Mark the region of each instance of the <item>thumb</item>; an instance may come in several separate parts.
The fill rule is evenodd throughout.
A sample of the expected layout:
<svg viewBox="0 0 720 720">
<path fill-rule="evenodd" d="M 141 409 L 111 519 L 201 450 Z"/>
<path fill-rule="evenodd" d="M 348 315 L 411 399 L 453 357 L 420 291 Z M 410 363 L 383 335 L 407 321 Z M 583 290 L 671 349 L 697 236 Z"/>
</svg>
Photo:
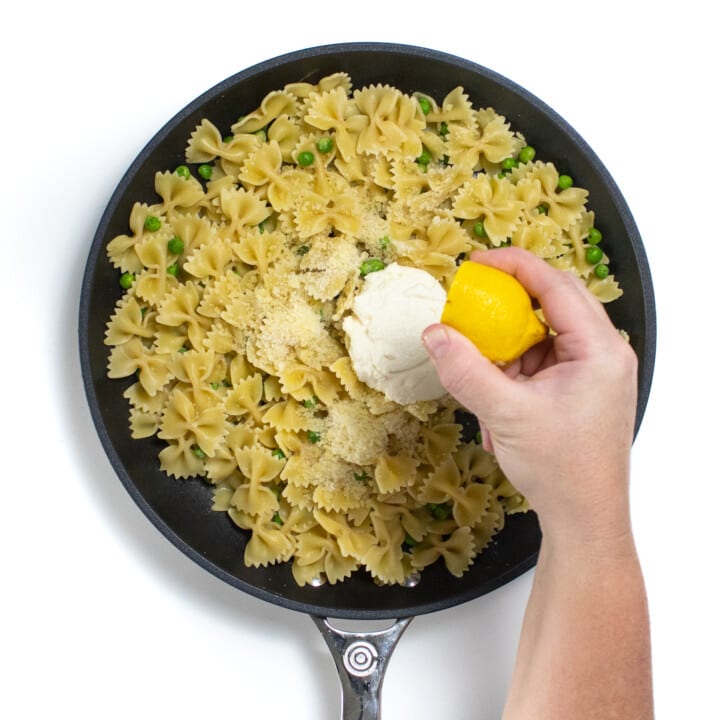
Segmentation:
<svg viewBox="0 0 720 720">
<path fill-rule="evenodd" d="M 475 414 L 481 422 L 487 422 L 495 410 L 507 404 L 508 398 L 514 390 L 514 383 L 495 365 L 490 361 L 462 334 L 443 324 L 434 324 L 425 329 L 422 339 L 443 386 L 452 395 L 466 408 Z"/>
</svg>

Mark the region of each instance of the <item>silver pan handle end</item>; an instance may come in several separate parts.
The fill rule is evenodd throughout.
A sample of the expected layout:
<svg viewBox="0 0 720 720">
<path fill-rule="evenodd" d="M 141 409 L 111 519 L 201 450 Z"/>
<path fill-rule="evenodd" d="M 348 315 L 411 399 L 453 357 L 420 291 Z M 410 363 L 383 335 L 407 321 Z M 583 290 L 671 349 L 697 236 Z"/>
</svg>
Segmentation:
<svg viewBox="0 0 720 720">
<path fill-rule="evenodd" d="M 311 616 L 322 634 L 330 650 L 339 674 L 342 691 L 342 720 L 379 720 L 381 716 L 380 699 L 382 684 L 387 664 L 397 643 L 412 619 L 408 618 L 398 620 L 390 627 L 384 630 L 368 632 L 352 632 L 335 628 L 326 618 Z"/>
</svg>

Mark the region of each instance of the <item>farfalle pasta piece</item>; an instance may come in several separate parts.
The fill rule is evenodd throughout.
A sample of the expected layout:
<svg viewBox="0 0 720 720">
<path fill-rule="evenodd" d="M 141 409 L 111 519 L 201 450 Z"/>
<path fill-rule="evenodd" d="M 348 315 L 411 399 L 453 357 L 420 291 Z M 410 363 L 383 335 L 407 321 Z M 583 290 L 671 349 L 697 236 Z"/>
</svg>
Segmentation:
<svg viewBox="0 0 720 720">
<path fill-rule="evenodd" d="M 472 103 L 462 87 L 458 86 L 444 97 L 442 104 L 439 108 L 431 98 L 431 109 L 427 116 L 427 121 L 435 123 L 461 123 L 467 125 L 473 124 L 474 120 Z"/>
<path fill-rule="evenodd" d="M 272 210 L 263 199 L 243 188 L 233 188 L 223 188 L 220 194 L 220 207 L 229 222 L 228 232 L 231 237 L 239 228 L 258 226 L 271 215 Z"/>
<path fill-rule="evenodd" d="M 132 235 L 122 234 L 114 237 L 108 244 L 106 250 L 108 258 L 114 266 L 124 272 L 136 273 L 142 269 L 142 264 L 135 251 L 135 246 L 143 236 L 145 219 L 150 215 L 150 209 L 147 204 L 135 202 L 132 208 L 129 219 L 129 225 Z"/>
<path fill-rule="evenodd" d="M 284 237 L 278 232 L 267 232 L 261 233 L 256 230 L 244 232 L 236 243 L 232 246 L 235 253 L 244 263 L 256 268 L 261 276 L 265 275 L 271 263 L 275 261 L 281 254 L 284 244 Z"/>
<path fill-rule="evenodd" d="M 279 507 L 279 502 L 269 485 L 281 472 L 285 464 L 284 460 L 272 455 L 271 451 L 258 445 L 235 449 L 235 455 L 239 469 L 247 481 L 236 488 L 231 503 L 236 509 L 250 515 L 270 519 Z"/>
<path fill-rule="evenodd" d="M 189 437 L 205 456 L 212 457 L 222 441 L 226 431 L 225 420 L 225 414 L 220 406 L 215 405 L 200 409 L 183 390 L 176 387 L 169 396 L 168 401 L 162 416 L 158 437 L 167 440 L 178 440 Z"/>
<path fill-rule="evenodd" d="M 455 216 L 464 219 L 482 219 L 485 232 L 493 245 L 498 246 L 510 237 L 520 220 L 523 204 L 516 196 L 516 188 L 508 179 L 493 177 L 480 173 L 461 188 L 454 202 L 453 209 Z"/>
<path fill-rule="evenodd" d="M 348 125 L 348 118 L 355 112 L 351 106 L 346 90 L 342 87 L 338 87 L 326 92 L 310 96 L 306 106 L 305 122 L 314 127 L 324 131 L 334 131 L 334 141 L 343 159 L 349 161 L 357 152 L 357 136 L 353 133 Z"/>
<path fill-rule="evenodd" d="M 415 484 L 417 469 L 420 461 L 410 456 L 396 455 L 382 455 L 378 461 L 375 473 L 375 481 L 380 492 L 383 493 L 390 493 Z"/>
<path fill-rule="evenodd" d="M 137 372 L 139 382 L 148 395 L 153 396 L 165 386 L 170 380 L 172 375 L 167 366 L 167 356 L 159 355 L 144 345 L 141 339 L 136 337 L 122 344 L 112 348 L 108 364 L 108 378 L 115 379 L 128 377 Z"/>
<path fill-rule="evenodd" d="M 397 517 L 389 518 L 377 512 L 372 512 L 370 516 L 376 541 L 367 551 L 363 558 L 363 562 L 372 575 L 383 583 L 400 583 L 404 580 L 406 573 L 403 563 L 403 553 L 402 546 L 405 536 L 405 532 Z"/>
<path fill-rule="evenodd" d="M 225 398 L 224 403 L 225 412 L 230 416 L 237 418 L 250 418 L 257 423 L 262 423 L 266 410 L 262 405 L 263 397 L 263 377 L 259 372 L 242 379 L 235 380 Z"/>
<path fill-rule="evenodd" d="M 541 186 L 541 201 L 547 208 L 547 215 L 558 224 L 562 229 L 566 230 L 579 219 L 588 196 L 587 190 L 577 187 L 570 187 L 562 189 L 558 187 L 559 174 L 554 165 L 550 163 L 535 162 L 532 169 L 526 176 L 526 181 L 530 179 L 537 179 Z"/>
<path fill-rule="evenodd" d="M 434 466 L 438 466 L 450 455 L 455 451 L 460 441 L 462 427 L 455 423 L 443 423 L 430 428 L 423 428 L 421 431 L 425 452 L 425 456 L 430 464 Z"/>
<path fill-rule="evenodd" d="M 203 474 L 204 470 L 203 462 L 196 450 L 191 438 L 187 437 L 181 437 L 174 441 L 170 440 L 165 448 L 158 455 L 161 469 L 168 475 L 179 479 L 195 477 Z"/>
<path fill-rule="evenodd" d="M 274 429 L 295 432 L 303 430 L 307 430 L 317 426 L 317 422 L 313 418 L 311 414 L 307 412 L 303 406 L 290 397 L 289 399 L 276 403 L 263 413 L 262 419 L 264 423 L 271 425 Z"/>
<path fill-rule="evenodd" d="M 311 192 L 306 193 L 299 202 L 294 217 L 300 239 L 306 239 L 320 233 L 335 231 L 354 237 L 359 233 L 361 226 L 360 220 L 361 206 L 359 199 L 351 185 L 339 176 L 335 176 L 328 182 L 326 187 L 320 188 L 316 184 Z"/>
<path fill-rule="evenodd" d="M 187 258 L 183 265 L 183 270 L 194 277 L 203 280 L 218 278 L 224 274 L 233 257 L 232 249 L 229 241 L 223 237 L 217 236 L 192 252 Z"/>
<path fill-rule="evenodd" d="M 171 263 L 169 257 L 168 242 L 172 236 L 171 228 L 165 228 L 144 239 L 135 246 L 136 253 L 145 269 L 138 275 L 134 284 L 134 290 L 137 296 L 149 303 L 156 304 L 173 288 L 177 286 L 177 279 L 166 270 Z"/>
<path fill-rule="evenodd" d="M 329 301 L 338 296 L 350 281 L 355 280 L 361 261 L 361 254 L 355 243 L 343 237 L 331 237 L 322 235 L 314 239 L 309 250 L 301 259 L 299 276 L 302 288 L 312 297 L 321 301 Z"/>
<path fill-rule="evenodd" d="M 208 320 L 197 314 L 197 309 L 200 299 L 200 295 L 194 283 L 186 282 L 169 291 L 159 304 L 157 319 L 158 323 L 172 327 L 185 326 L 188 338 L 193 347 L 198 350 L 204 349 L 202 344 Z"/>
<path fill-rule="evenodd" d="M 349 128 L 358 135 L 357 152 L 362 153 L 387 155 L 395 153 L 411 158 L 417 158 L 423 150 L 420 135 L 425 126 L 425 119 L 416 101 L 393 87 L 385 85 L 372 85 L 353 92 L 353 100 L 359 112 L 348 119 L 347 123 Z"/>
<path fill-rule="evenodd" d="M 314 516 L 319 525 L 331 536 L 335 539 L 343 556 L 350 557 L 361 561 L 375 542 L 375 538 L 370 528 L 366 527 L 361 528 L 351 527 L 345 517 L 341 513 L 327 512 L 317 509 L 314 512 Z"/>
<path fill-rule="evenodd" d="M 247 566 L 254 567 L 264 567 L 268 565 L 287 561 L 292 557 L 294 549 L 294 543 L 281 529 L 275 521 L 259 520 L 252 528 L 252 535 L 245 548 L 244 559 Z"/>
<path fill-rule="evenodd" d="M 150 323 L 151 314 L 144 311 L 133 295 L 127 295 L 116 305 L 116 309 L 107 325 L 104 342 L 111 346 L 123 344 L 134 337 L 147 338 L 153 338 L 154 330 Z"/>
<path fill-rule="evenodd" d="M 430 565 L 442 557 L 449 572 L 456 577 L 461 577 L 468 569 L 476 555 L 475 544 L 471 529 L 467 527 L 462 527 L 455 530 L 446 541 L 439 536 L 428 535 L 425 541 L 419 546 L 413 549 L 411 563 L 416 569 L 421 570 Z"/>
<path fill-rule="evenodd" d="M 235 135 L 226 143 L 219 130 L 207 119 L 203 119 L 191 135 L 186 150 L 186 160 L 191 163 L 209 163 L 219 156 L 239 165 L 251 151 L 259 145 L 259 139 L 252 135 Z"/>
<path fill-rule="evenodd" d="M 332 585 L 349 577 L 358 566 L 357 560 L 342 553 L 336 540 L 321 528 L 317 527 L 305 533 L 298 537 L 295 557 L 292 567 L 293 576 L 298 585 L 312 584 L 326 580 Z"/>
<path fill-rule="evenodd" d="M 204 196 L 204 189 L 198 180 L 192 177 L 186 178 L 175 172 L 156 172 L 155 179 L 155 189 L 158 195 L 162 198 L 163 202 L 158 214 L 166 215 L 177 208 L 189 208 L 201 201 Z"/>
<path fill-rule="evenodd" d="M 239 119 L 231 128 L 233 133 L 253 133 L 263 128 L 282 115 L 294 115 L 297 107 L 297 101 L 291 93 L 279 90 L 268 93 L 263 99 L 259 108 Z"/>
<path fill-rule="evenodd" d="M 130 410 L 129 422 L 132 439 L 140 439 L 153 436 L 158 431 L 159 425 L 159 417 L 157 413 L 152 413 L 134 408 Z"/>
<path fill-rule="evenodd" d="M 318 370 L 299 363 L 290 363 L 280 372 L 279 379 L 281 391 L 302 402 L 307 401 L 313 402 L 313 398 L 317 398 L 321 402 L 327 405 L 335 401 L 338 397 L 339 385 L 337 378 L 330 371 L 322 369 Z"/>
<path fill-rule="evenodd" d="M 296 118 L 286 115 L 281 115 L 272 123 L 268 129 L 267 134 L 268 139 L 277 143 L 280 149 L 282 157 L 284 162 L 289 163 L 293 161 L 293 153 L 296 148 L 301 135 L 301 128 Z"/>
</svg>

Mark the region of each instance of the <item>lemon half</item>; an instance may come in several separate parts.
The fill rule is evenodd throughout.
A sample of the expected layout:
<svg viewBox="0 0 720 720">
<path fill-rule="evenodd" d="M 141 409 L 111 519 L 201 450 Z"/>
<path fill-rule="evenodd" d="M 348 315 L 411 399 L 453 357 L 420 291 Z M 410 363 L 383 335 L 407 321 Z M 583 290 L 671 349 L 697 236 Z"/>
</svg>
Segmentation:
<svg viewBox="0 0 720 720">
<path fill-rule="evenodd" d="M 471 340 L 488 359 L 499 364 L 510 363 L 547 336 L 547 327 L 534 312 L 531 299 L 524 287 L 510 274 L 492 267 L 467 260 L 460 265 L 450 286 L 441 321 L 457 330 Z"/>
</svg>

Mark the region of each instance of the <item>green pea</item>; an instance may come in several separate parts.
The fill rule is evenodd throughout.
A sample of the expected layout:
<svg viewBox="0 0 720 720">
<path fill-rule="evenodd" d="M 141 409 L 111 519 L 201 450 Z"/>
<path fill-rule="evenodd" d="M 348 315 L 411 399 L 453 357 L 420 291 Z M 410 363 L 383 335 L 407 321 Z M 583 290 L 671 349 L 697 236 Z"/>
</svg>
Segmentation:
<svg viewBox="0 0 720 720">
<path fill-rule="evenodd" d="M 360 270 L 360 275 L 364 277 L 370 273 L 379 271 L 384 269 L 385 265 L 382 259 L 376 258 L 369 258 L 361 263 Z"/>
<path fill-rule="evenodd" d="M 264 222 L 265 221 L 263 221 L 259 223 L 257 227 L 260 234 L 264 234 L 265 229 Z"/>
<path fill-rule="evenodd" d="M 234 136 L 232 135 L 228 135 L 223 138 L 223 142 L 227 144 L 228 143 L 232 142 L 234 140 Z"/>
<path fill-rule="evenodd" d="M 587 240 L 589 244 L 596 245 L 602 240 L 602 233 L 596 227 L 591 227 L 588 232 L 588 236 Z"/>
<path fill-rule="evenodd" d="M 201 459 L 205 459 L 206 457 L 206 453 L 196 444 L 195 444 L 191 446 L 191 449 L 193 453 L 197 458 Z"/>
<path fill-rule="evenodd" d="M 303 151 L 298 154 L 297 160 L 298 164 L 302 167 L 308 167 L 314 163 L 315 157 L 313 153 L 309 151 Z"/>
<path fill-rule="evenodd" d="M 573 181 L 572 177 L 566 174 L 560 174 L 558 180 L 558 187 L 562 190 L 569 188 L 573 185 Z"/>
<path fill-rule="evenodd" d="M 155 232 L 161 228 L 162 222 L 158 217 L 151 215 L 146 217 L 144 224 L 144 228 L 151 232 Z"/>
<path fill-rule="evenodd" d="M 519 153 L 519 161 L 522 163 L 528 163 L 535 159 L 536 152 L 535 148 L 531 146 L 524 146 Z"/>
<path fill-rule="evenodd" d="M 276 448 L 272 450 L 271 455 L 281 460 L 286 458 L 285 454 L 284 453 L 281 449 L 277 448 Z"/>
<path fill-rule="evenodd" d="M 279 513 L 276 512 L 271 521 L 281 526 L 284 525 L 284 522 L 279 514 Z"/>
<path fill-rule="evenodd" d="M 482 443 L 482 435 L 480 430 L 478 430 L 475 436 L 475 442 L 479 445 L 483 444 Z"/>
<path fill-rule="evenodd" d="M 544 204 L 540 204 L 542 205 L 537 206 L 537 210 L 538 214 L 545 215 L 547 215 L 549 211 L 549 207 Z"/>
<path fill-rule="evenodd" d="M 608 277 L 609 273 L 609 265 L 600 263 L 596 265 L 594 269 L 594 274 L 600 279 L 604 279 Z"/>
<path fill-rule="evenodd" d="M 420 543 L 414 538 L 409 534 L 407 532 L 404 541 L 404 545 L 405 545 L 410 548 L 417 546 Z"/>
<path fill-rule="evenodd" d="M 198 173 L 203 179 L 208 180 L 211 178 L 213 171 L 212 165 L 208 164 L 203 164 L 198 167 Z"/>
<path fill-rule="evenodd" d="M 416 159 L 416 163 L 427 166 L 432 160 L 432 156 L 427 149 L 423 149 L 422 153 Z"/>
<path fill-rule="evenodd" d="M 175 236 L 169 241 L 167 246 L 170 253 L 176 255 L 180 255 L 184 250 L 184 243 L 179 237 Z"/>
<path fill-rule="evenodd" d="M 452 509 L 447 503 L 437 504 L 432 503 L 427 506 L 431 513 L 434 518 L 438 520 L 445 520 L 451 515 Z"/>
<path fill-rule="evenodd" d="M 126 290 L 130 288 L 134 282 L 135 278 L 134 274 L 129 272 L 125 272 L 120 276 L 119 283 L 122 288 Z"/>
<path fill-rule="evenodd" d="M 428 115 L 431 112 L 432 106 L 428 98 L 423 96 L 418 97 L 418 102 L 422 111 L 424 115 Z"/>
<path fill-rule="evenodd" d="M 175 169 L 175 173 L 181 177 L 187 179 L 191 177 L 190 169 L 185 165 L 180 165 Z"/>
<path fill-rule="evenodd" d="M 307 254 L 311 248 L 307 245 L 303 245 L 299 247 L 298 247 L 296 251 L 296 254 L 301 255 L 301 256 Z"/>
<path fill-rule="evenodd" d="M 267 134 L 265 130 L 261 129 L 254 132 L 254 135 L 264 142 L 267 140 Z"/>
<path fill-rule="evenodd" d="M 316 147 L 320 153 L 326 154 L 332 151 L 334 144 L 334 140 L 330 137 L 321 137 L 316 143 Z"/>
<path fill-rule="evenodd" d="M 167 267 L 167 273 L 172 276 L 177 277 L 180 269 L 178 263 L 174 263 Z"/>
<path fill-rule="evenodd" d="M 594 265 L 598 263 L 602 260 L 603 255 L 603 251 L 599 247 L 595 246 L 591 246 L 586 249 L 585 257 L 588 263 Z"/>
<path fill-rule="evenodd" d="M 473 231 L 476 236 L 481 237 L 487 237 L 486 231 L 482 220 L 478 220 L 473 227 Z"/>
<path fill-rule="evenodd" d="M 518 160 L 512 157 L 509 157 L 502 161 L 501 167 L 505 170 L 509 171 L 519 166 Z"/>
<path fill-rule="evenodd" d="M 321 440 L 321 434 L 318 432 L 312 431 L 308 431 L 307 436 L 308 434 L 308 439 L 310 442 L 315 444 Z"/>
<path fill-rule="evenodd" d="M 220 383 L 218 382 L 210 382 L 210 385 L 213 390 L 216 391 L 220 388 Z"/>
</svg>

